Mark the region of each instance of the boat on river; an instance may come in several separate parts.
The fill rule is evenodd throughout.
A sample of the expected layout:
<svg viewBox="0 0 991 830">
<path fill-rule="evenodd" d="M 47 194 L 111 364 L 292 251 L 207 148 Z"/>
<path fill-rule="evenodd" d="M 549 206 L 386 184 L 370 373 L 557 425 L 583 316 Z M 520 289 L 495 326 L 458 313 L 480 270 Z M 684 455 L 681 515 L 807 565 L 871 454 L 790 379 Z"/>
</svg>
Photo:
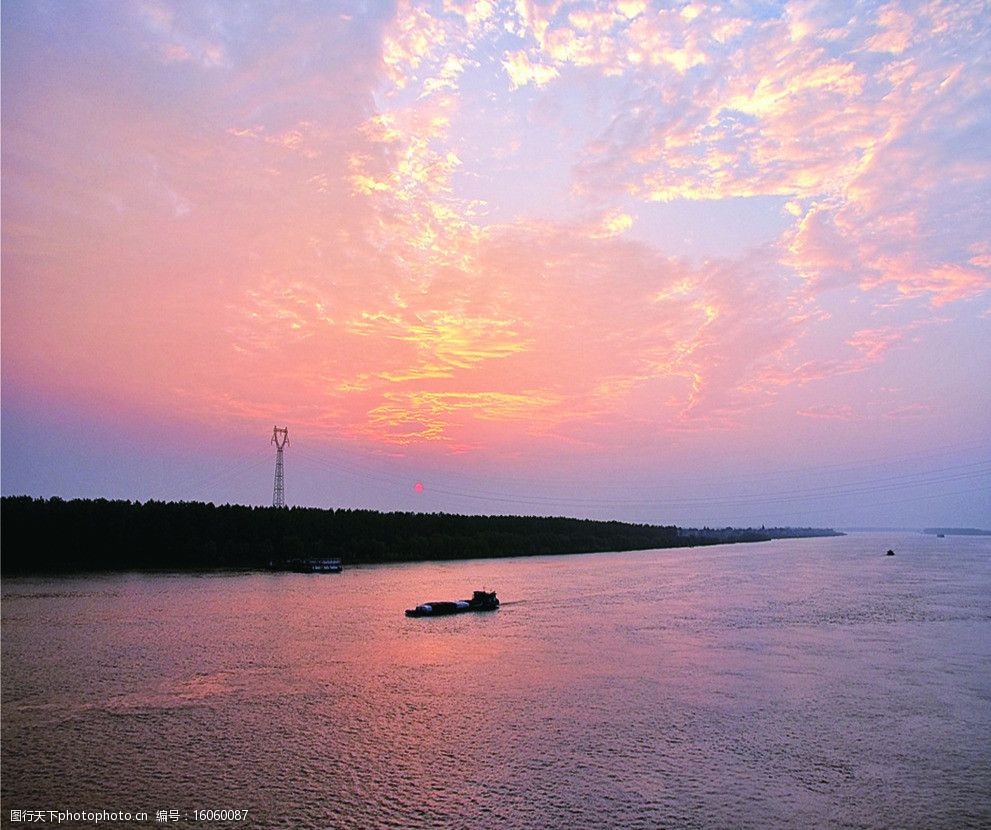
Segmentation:
<svg viewBox="0 0 991 830">
<path fill-rule="evenodd" d="M 476 611 L 489 611 L 497 609 L 500 604 L 495 591 L 489 592 L 475 590 L 471 599 L 452 601 L 439 601 L 420 604 L 414 608 L 405 610 L 406 617 L 438 616 Z"/>
<path fill-rule="evenodd" d="M 274 571 L 282 571 L 298 573 L 341 573 L 343 569 L 342 560 L 336 557 L 331 558 L 299 558 L 269 562 L 268 569 Z"/>
</svg>

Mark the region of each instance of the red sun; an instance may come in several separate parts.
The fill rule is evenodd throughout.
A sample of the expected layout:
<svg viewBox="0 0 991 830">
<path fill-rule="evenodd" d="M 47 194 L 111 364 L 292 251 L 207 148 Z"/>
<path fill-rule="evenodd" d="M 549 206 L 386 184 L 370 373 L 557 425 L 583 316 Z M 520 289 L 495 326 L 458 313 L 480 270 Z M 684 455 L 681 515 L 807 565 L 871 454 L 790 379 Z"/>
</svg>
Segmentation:
<svg viewBox="0 0 991 830">
<path fill-rule="evenodd" d="M 421 481 L 417 481 L 413 486 L 413 490 L 418 494 L 424 492 L 424 486 Z"/>
</svg>

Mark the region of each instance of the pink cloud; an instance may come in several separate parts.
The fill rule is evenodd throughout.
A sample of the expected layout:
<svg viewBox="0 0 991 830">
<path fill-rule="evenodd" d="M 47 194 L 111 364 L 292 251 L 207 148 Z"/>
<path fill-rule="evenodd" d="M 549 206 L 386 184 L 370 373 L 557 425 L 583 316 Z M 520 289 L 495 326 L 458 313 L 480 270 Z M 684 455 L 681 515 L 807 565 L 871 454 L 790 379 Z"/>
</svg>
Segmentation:
<svg viewBox="0 0 991 830">
<path fill-rule="evenodd" d="M 927 417 L 935 412 L 935 407 L 931 405 L 918 403 L 911 404 L 887 411 L 885 417 L 891 420 L 912 420 Z"/>
<path fill-rule="evenodd" d="M 950 263 L 928 268 L 921 268 L 910 261 L 881 258 L 874 263 L 873 272 L 862 280 L 861 285 L 866 290 L 891 284 L 902 297 L 926 297 L 934 308 L 939 308 L 953 302 L 978 296 L 991 289 L 991 270 L 984 268 L 976 268 Z"/>
<path fill-rule="evenodd" d="M 556 68 L 546 64 L 531 61 L 524 50 L 506 53 L 503 63 L 514 89 L 525 86 L 532 83 L 539 87 L 547 85 L 559 74 Z"/>
<path fill-rule="evenodd" d="M 827 208 L 814 204 L 800 220 L 788 245 L 789 256 L 788 261 L 816 290 L 845 285 L 855 282 L 862 267 L 851 244 L 837 224 L 835 214 Z"/>
</svg>

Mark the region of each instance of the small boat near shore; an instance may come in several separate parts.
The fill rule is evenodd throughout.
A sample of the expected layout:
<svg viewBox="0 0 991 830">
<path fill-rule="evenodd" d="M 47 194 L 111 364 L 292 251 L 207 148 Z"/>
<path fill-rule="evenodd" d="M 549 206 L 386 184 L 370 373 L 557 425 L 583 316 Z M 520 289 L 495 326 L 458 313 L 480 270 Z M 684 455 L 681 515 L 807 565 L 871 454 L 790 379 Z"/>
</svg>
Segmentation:
<svg viewBox="0 0 991 830">
<path fill-rule="evenodd" d="M 430 602 L 417 605 L 416 607 L 405 611 L 407 617 L 437 616 L 477 611 L 489 611 L 497 609 L 500 604 L 495 591 L 489 592 L 475 590 L 471 599 L 467 600 Z"/>
<path fill-rule="evenodd" d="M 299 573 L 341 573 L 343 569 L 342 560 L 335 557 L 333 558 L 320 558 L 292 559 L 280 561 L 273 561 L 269 563 L 268 570 L 277 571 Z"/>
</svg>

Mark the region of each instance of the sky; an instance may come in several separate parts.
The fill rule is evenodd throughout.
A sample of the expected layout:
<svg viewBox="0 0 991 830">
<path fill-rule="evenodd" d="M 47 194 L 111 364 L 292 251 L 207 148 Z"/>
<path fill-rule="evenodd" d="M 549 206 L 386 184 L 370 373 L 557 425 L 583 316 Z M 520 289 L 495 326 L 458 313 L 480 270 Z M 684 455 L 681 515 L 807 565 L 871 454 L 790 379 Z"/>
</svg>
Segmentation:
<svg viewBox="0 0 991 830">
<path fill-rule="evenodd" d="M 2 21 L 2 493 L 270 505 L 275 458 L 271 428 L 288 427 L 285 491 L 288 505 L 470 513 L 564 515 L 682 525 L 991 526 L 991 5 L 986 2 L 752 2 L 696 3 L 445 0 L 415 2 L 3 2 Z"/>
</svg>

